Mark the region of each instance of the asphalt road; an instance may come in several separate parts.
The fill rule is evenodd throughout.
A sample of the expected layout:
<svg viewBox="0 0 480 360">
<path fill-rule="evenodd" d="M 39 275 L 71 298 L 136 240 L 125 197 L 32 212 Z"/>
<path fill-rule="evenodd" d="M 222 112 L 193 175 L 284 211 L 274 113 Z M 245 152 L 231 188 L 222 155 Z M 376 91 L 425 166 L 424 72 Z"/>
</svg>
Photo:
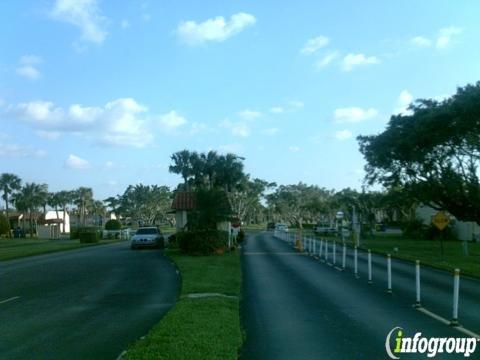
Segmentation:
<svg viewBox="0 0 480 360">
<path fill-rule="evenodd" d="M 141 250 L 131 251 L 126 243 L 111 244 L 0 263 L 0 359 L 115 359 L 128 345 L 147 333 L 150 328 L 166 313 L 175 302 L 179 291 L 178 277 L 174 265 L 158 250 Z"/>
<path fill-rule="evenodd" d="M 385 281 L 380 273 L 385 266 L 379 256 L 372 286 L 368 285 L 365 273 L 366 265 L 359 261 L 360 278 L 355 278 L 350 270 L 342 272 L 310 256 L 298 253 L 283 241 L 273 238 L 271 233 L 264 232 L 249 237 L 243 250 L 243 283 L 242 318 L 246 333 L 246 340 L 240 356 L 245 359 L 387 359 L 385 344 L 387 334 L 396 326 L 403 327 L 405 336 L 412 336 L 418 331 L 427 337 L 466 337 L 468 336 L 418 311 L 413 308 L 413 270 L 395 271 L 407 265 L 400 262 L 392 267 L 394 271 L 393 294 L 387 294 Z M 437 296 L 435 289 L 444 274 L 433 270 L 434 277 L 429 282 L 426 270 L 421 276 L 424 283 L 424 298 L 432 311 Z M 426 355 L 402 355 L 401 359 L 427 359 Z M 435 358 L 460 359 L 459 355 L 443 355 Z M 408 283 L 411 290 L 401 291 L 401 282 Z M 445 293 L 451 292 L 451 285 L 449 281 Z M 439 303 L 448 302 L 441 300 L 443 294 L 438 294 Z M 478 349 L 472 358 L 480 358 Z M 432 295 L 427 295 L 430 286 L 433 290 Z M 475 320 L 470 325 L 479 325 Z"/>
</svg>

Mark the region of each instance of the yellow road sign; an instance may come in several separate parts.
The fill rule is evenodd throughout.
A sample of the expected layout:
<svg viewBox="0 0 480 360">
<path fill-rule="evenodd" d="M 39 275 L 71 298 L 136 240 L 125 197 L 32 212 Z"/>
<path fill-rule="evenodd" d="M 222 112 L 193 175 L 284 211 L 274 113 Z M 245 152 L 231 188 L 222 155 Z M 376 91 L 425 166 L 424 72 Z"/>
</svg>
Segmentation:
<svg viewBox="0 0 480 360">
<path fill-rule="evenodd" d="M 442 231 L 448 225 L 450 221 L 449 217 L 446 215 L 444 211 L 440 211 L 436 213 L 432 220 L 432 222 L 438 229 Z"/>
</svg>

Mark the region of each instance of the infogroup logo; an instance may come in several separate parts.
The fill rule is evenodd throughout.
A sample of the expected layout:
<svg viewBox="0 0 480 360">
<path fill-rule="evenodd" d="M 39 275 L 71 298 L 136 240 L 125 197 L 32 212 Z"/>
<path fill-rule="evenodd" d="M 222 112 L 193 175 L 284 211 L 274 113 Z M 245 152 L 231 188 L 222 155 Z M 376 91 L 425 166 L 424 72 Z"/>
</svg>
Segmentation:
<svg viewBox="0 0 480 360">
<path fill-rule="evenodd" d="M 459 354 L 463 354 L 464 357 L 468 357 L 475 352 L 478 340 L 476 337 L 464 338 L 455 338 L 451 337 L 440 338 L 434 337 L 430 338 L 422 337 L 422 333 L 418 332 L 412 337 L 405 337 L 401 327 L 395 327 L 387 335 L 385 344 L 386 352 L 391 359 L 400 359 L 400 354 L 409 353 L 414 353 L 425 354 L 429 358 L 434 358 L 438 353 Z M 394 337 L 393 349 L 391 343 L 393 335 Z"/>
</svg>

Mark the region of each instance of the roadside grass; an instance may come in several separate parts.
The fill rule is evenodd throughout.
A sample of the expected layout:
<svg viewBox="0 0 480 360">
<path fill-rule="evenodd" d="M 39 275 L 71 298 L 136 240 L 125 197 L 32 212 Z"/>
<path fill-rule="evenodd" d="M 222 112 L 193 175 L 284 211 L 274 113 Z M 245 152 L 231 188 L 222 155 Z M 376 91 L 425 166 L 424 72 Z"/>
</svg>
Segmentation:
<svg viewBox="0 0 480 360">
<path fill-rule="evenodd" d="M 442 260 L 441 251 L 441 244 L 440 240 L 423 240 L 405 237 L 398 234 L 389 234 L 387 235 L 377 235 L 373 237 L 362 238 L 359 248 L 366 250 L 370 249 L 373 252 L 383 254 L 391 254 L 392 258 L 397 258 L 410 261 L 420 260 L 422 264 L 453 272 L 454 268 L 459 268 L 462 274 L 480 278 L 480 243 L 466 242 L 468 249 L 468 256 L 464 252 L 464 247 L 465 243 L 462 241 L 444 240 L 444 255 Z M 331 240 L 335 239 L 337 243 L 341 243 L 340 238 L 333 236 L 316 236 L 317 239 L 324 238 Z M 346 241 L 347 245 L 353 246 L 355 242 L 349 237 Z M 305 236 L 312 236 L 312 233 L 306 233 Z"/>
<path fill-rule="evenodd" d="M 6 238 L 0 238 L 0 261 L 4 261 L 24 257 L 69 250 L 91 246 L 113 243 L 120 240 L 102 240 L 98 243 L 80 243 L 79 240 L 56 240 L 37 238 L 28 238 L 22 239 L 14 238 L 10 239 Z"/>
<path fill-rule="evenodd" d="M 214 359 L 237 359 L 242 340 L 239 313 L 239 300 L 241 285 L 241 278 L 240 255 L 234 252 L 215 256 L 188 256 L 180 254 L 177 250 L 166 250 L 167 255 L 175 262 L 181 272 L 182 280 L 182 288 L 180 298 L 170 312 L 142 339 L 133 344 L 122 358 L 127 360 L 140 359 L 189 359 L 193 360 Z M 213 293 L 234 296 L 230 298 L 216 297 L 187 298 L 189 294 L 199 294 Z"/>
</svg>

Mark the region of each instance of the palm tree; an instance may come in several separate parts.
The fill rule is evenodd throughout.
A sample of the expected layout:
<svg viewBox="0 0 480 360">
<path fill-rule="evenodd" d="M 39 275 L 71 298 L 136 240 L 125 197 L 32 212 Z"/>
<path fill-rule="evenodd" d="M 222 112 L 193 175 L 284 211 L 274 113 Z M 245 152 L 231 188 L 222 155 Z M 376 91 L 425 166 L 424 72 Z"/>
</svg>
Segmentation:
<svg viewBox="0 0 480 360">
<path fill-rule="evenodd" d="M 191 160 L 192 154 L 187 150 L 183 150 L 172 154 L 171 159 L 174 164 L 169 166 L 169 171 L 176 174 L 180 174 L 184 180 L 185 188 L 188 188 L 188 179 L 192 174 L 192 165 Z"/>
<path fill-rule="evenodd" d="M 3 196 L 2 196 L 5 201 L 5 205 L 6 215 L 7 219 L 9 219 L 9 204 L 11 200 L 10 197 L 14 191 L 20 190 L 21 186 L 21 179 L 17 175 L 8 173 L 2 173 L 0 177 L 0 188 L 3 192 Z"/>
<path fill-rule="evenodd" d="M 93 197 L 93 192 L 91 188 L 83 187 L 79 187 L 75 192 L 75 196 L 76 200 L 75 202 L 80 211 L 80 222 L 84 227 L 86 224 L 86 209 L 88 204 L 92 201 Z"/>
<path fill-rule="evenodd" d="M 44 203 L 45 195 L 49 187 L 45 184 L 26 183 L 15 196 L 15 205 L 18 210 L 23 211 L 27 211 L 29 215 L 30 236 L 33 237 L 33 215 Z"/>
<path fill-rule="evenodd" d="M 98 200 L 94 200 L 92 199 L 87 205 L 87 209 L 91 214 L 95 216 L 95 225 L 102 225 L 103 221 L 102 221 L 104 216 L 106 215 L 106 209 L 102 201 Z M 96 220 L 100 219 L 100 221 Z"/>
</svg>

